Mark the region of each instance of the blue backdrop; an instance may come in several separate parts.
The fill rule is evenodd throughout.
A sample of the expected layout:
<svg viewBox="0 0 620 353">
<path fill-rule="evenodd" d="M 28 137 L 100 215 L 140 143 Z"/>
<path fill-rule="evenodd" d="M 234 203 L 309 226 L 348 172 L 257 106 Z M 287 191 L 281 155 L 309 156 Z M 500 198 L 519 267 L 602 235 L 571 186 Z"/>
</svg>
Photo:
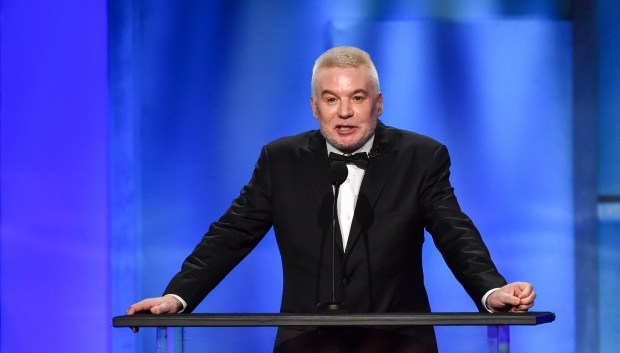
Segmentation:
<svg viewBox="0 0 620 353">
<path fill-rule="evenodd" d="M 534 281 L 540 294 L 538 308 L 556 311 L 559 317 L 573 317 L 574 292 L 572 251 L 571 114 L 572 104 L 571 23 L 540 19 L 520 20 L 480 19 L 464 21 L 383 20 L 369 21 L 329 19 L 317 22 L 300 4 L 290 4 L 263 13 L 259 7 L 238 11 L 238 7 L 208 8 L 140 3 L 138 40 L 128 52 L 139 58 L 112 67 L 112 83 L 131 74 L 132 85 L 114 88 L 134 105 L 130 111 L 123 104 L 111 117 L 120 124 L 130 118 L 136 129 L 127 149 L 119 148 L 121 155 L 132 150 L 134 163 L 116 166 L 112 175 L 126 177 L 128 171 L 134 175 L 133 203 L 112 219 L 116 221 L 134 213 L 139 229 L 135 229 L 137 260 L 134 265 L 140 280 L 133 297 L 123 299 L 122 308 L 134 298 L 158 295 L 210 223 L 221 214 L 249 178 L 261 145 L 279 137 L 317 127 L 309 109 L 310 77 L 313 59 L 330 46 L 347 44 L 363 47 L 376 59 L 385 99 L 385 123 L 427 134 L 446 143 L 453 157 L 453 180 L 462 204 L 481 229 L 500 269 L 508 279 Z M 244 312 L 277 311 L 281 294 L 281 268 L 273 234 L 269 234 L 258 248 L 198 307 L 197 312 Z M 434 311 L 468 311 L 476 308 L 449 272 L 430 241 L 425 255 L 426 279 Z M 274 329 L 189 330 L 188 347 L 226 347 L 238 351 L 270 350 Z M 548 350 L 542 342 L 558 342 L 558 352 L 570 351 L 575 341 L 562 333 L 574 331 L 573 320 L 558 320 L 556 324 L 535 329 L 513 329 L 513 344 L 517 350 Z M 440 347 L 446 351 L 484 351 L 484 328 L 439 328 Z M 211 10 L 226 13 L 226 23 L 209 22 Z M 147 351 L 153 343 L 151 333 L 140 342 Z M 552 299 L 561 296 L 570 304 L 557 307 Z M 546 271 L 533 270 L 544 262 Z M 136 30 L 126 27 L 120 34 Z"/>
<path fill-rule="evenodd" d="M 600 12 L 585 15 L 578 9 L 594 9 L 568 1 L 499 1 L 476 2 L 413 1 L 224 1 L 184 2 L 60 0 L 52 5 L 39 0 L 2 1 L 0 52 L 1 182 L 0 352 L 59 351 L 154 352 L 154 331 L 145 329 L 138 335 L 111 327 L 111 315 L 121 315 L 132 301 L 159 294 L 207 228 L 226 208 L 248 180 L 261 146 L 275 138 L 317 128 L 309 107 L 311 67 L 316 56 L 332 45 L 353 44 L 368 50 L 377 62 L 385 100 L 384 123 L 434 136 L 448 146 L 453 160 L 453 182 L 462 206 L 480 228 L 498 266 L 508 279 L 533 281 L 539 294 L 536 309 L 556 311 L 559 320 L 549 326 L 512 328 L 513 350 L 532 352 L 592 352 L 612 352 L 619 343 L 613 330 L 620 308 L 614 299 L 620 285 L 616 269 L 620 261 L 619 155 L 617 151 L 620 66 L 617 17 L 620 6 L 611 1 L 599 1 Z M 271 233 L 196 310 L 204 312 L 277 312 L 281 293 L 280 259 Z M 474 311 L 474 305 L 449 272 L 428 237 L 424 261 L 432 307 L 437 311 Z M 243 352 L 270 351 L 275 329 L 189 330 L 188 348 Z M 485 330 L 481 328 L 438 328 L 441 352 L 484 351 Z M 580 167 L 594 145 L 594 184 L 582 181 Z M 579 312 L 593 313 L 590 333 L 578 329 Z M 600 227 L 582 235 L 575 226 L 586 218 Z M 598 209 L 575 202 L 583 192 L 599 202 Z M 596 78 L 584 81 L 585 63 L 594 65 Z M 590 88 L 583 82 L 593 82 L 594 100 L 582 103 Z M 594 114 L 582 119 L 584 109 Z M 583 248 L 592 256 L 583 259 Z"/>
</svg>

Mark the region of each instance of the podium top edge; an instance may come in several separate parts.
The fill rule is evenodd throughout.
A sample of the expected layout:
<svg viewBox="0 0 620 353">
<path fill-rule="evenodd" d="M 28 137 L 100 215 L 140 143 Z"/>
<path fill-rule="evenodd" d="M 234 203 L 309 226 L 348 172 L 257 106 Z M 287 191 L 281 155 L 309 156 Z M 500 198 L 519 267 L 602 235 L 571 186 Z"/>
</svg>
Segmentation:
<svg viewBox="0 0 620 353">
<path fill-rule="evenodd" d="M 118 316 L 113 318 L 113 327 L 249 327 L 270 326 L 274 327 L 295 326 L 305 327 L 320 326 L 493 326 L 516 325 L 537 325 L 551 322 L 555 320 L 555 314 L 551 312 L 530 312 L 526 313 L 387 313 L 353 314 L 322 314 L 258 313 L 227 313 L 167 314 L 163 315 L 139 314 L 128 316 Z"/>
</svg>

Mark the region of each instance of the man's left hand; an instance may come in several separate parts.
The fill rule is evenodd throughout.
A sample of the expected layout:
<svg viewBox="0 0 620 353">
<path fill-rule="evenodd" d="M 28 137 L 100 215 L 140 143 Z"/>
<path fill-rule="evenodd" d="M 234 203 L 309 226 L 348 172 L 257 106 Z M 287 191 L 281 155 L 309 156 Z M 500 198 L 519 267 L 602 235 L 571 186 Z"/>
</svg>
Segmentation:
<svg viewBox="0 0 620 353">
<path fill-rule="evenodd" d="M 536 297 L 532 284 L 525 282 L 513 282 L 502 287 L 489 295 L 486 302 L 487 308 L 494 312 L 526 312 L 534 305 L 534 301 Z"/>
</svg>

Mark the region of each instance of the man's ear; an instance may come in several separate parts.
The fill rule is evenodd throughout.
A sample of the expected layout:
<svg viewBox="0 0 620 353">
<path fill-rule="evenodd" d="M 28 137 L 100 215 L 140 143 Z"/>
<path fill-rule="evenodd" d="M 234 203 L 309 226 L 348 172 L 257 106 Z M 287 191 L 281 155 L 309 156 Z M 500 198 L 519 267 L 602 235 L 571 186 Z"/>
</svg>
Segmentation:
<svg viewBox="0 0 620 353">
<path fill-rule="evenodd" d="M 381 116 L 382 115 L 383 107 L 382 93 L 380 92 L 379 92 L 376 99 L 377 109 L 377 116 Z"/>
<path fill-rule="evenodd" d="M 311 96 L 310 99 L 311 108 L 313 113 L 313 115 L 315 119 L 318 119 L 318 109 L 317 104 L 315 101 L 313 96 Z"/>
</svg>

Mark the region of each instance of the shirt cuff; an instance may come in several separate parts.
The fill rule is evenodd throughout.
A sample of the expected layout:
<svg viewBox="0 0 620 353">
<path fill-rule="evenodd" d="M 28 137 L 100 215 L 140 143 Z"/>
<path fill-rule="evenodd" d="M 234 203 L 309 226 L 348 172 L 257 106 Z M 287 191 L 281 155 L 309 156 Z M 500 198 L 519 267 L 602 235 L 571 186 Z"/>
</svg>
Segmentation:
<svg viewBox="0 0 620 353">
<path fill-rule="evenodd" d="M 488 298 L 490 294 L 500 289 L 501 288 L 493 288 L 485 293 L 485 294 L 482 298 L 482 304 L 485 310 L 486 309 L 489 313 L 493 313 L 495 311 L 490 310 L 487 305 L 486 303 Z"/>
<path fill-rule="evenodd" d="M 180 310 L 176 313 L 181 313 L 185 311 L 187 307 L 187 303 L 179 296 L 175 294 L 167 294 L 164 296 L 172 296 L 179 300 L 181 302 L 182 306 L 181 310 Z"/>
</svg>

